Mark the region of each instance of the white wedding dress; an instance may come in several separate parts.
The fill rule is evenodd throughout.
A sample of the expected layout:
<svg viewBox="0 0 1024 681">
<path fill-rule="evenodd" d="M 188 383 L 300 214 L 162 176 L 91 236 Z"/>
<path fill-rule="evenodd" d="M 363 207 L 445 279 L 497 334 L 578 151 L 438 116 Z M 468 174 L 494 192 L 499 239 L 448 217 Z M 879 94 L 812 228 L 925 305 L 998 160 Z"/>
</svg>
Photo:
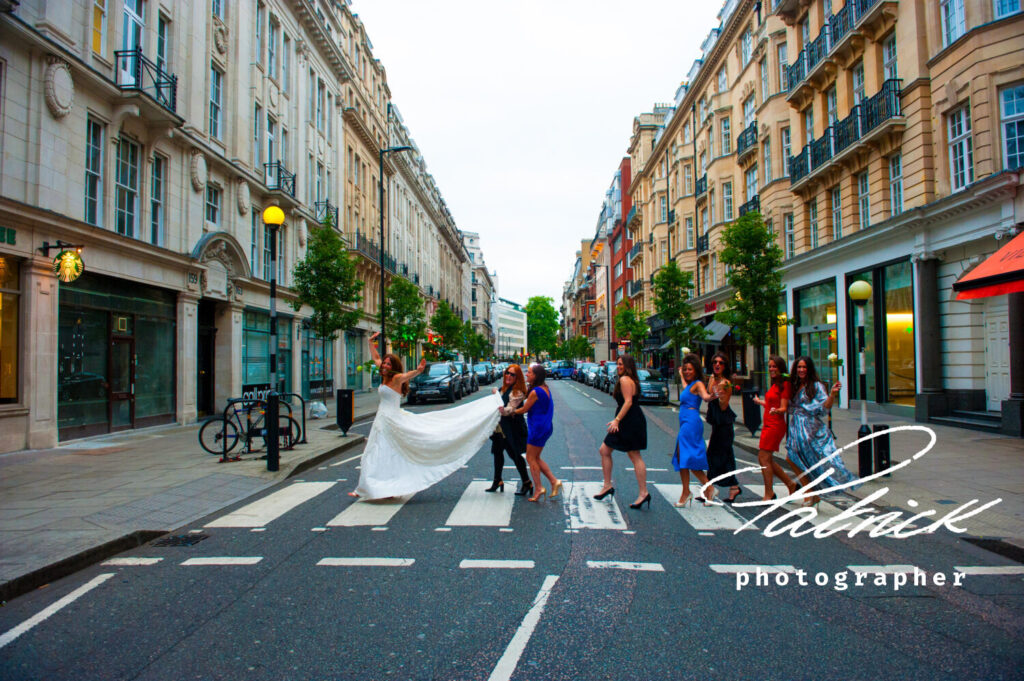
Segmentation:
<svg viewBox="0 0 1024 681">
<path fill-rule="evenodd" d="M 385 385 L 379 387 L 379 407 L 362 456 L 360 478 L 356 493 L 363 499 L 377 499 L 410 494 L 426 489 L 458 469 L 480 449 L 494 431 L 500 416 L 498 410 L 503 404 L 500 395 L 492 394 L 469 403 L 438 411 L 417 414 L 401 409 L 401 395 Z"/>
</svg>

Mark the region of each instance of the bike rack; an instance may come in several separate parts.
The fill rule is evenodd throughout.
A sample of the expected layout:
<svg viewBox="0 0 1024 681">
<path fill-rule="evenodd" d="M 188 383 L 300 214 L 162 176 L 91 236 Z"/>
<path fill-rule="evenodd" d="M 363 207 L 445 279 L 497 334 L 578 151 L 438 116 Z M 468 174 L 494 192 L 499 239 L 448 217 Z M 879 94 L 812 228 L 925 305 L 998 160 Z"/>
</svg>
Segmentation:
<svg viewBox="0 0 1024 681">
<path fill-rule="evenodd" d="M 306 401 L 299 393 L 281 393 L 280 396 L 288 398 L 295 397 L 300 400 L 302 407 L 302 419 L 301 423 L 302 431 L 302 439 L 294 444 L 307 444 L 306 433 Z"/>
<path fill-rule="evenodd" d="M 266 405 L 264 400 L 249 398 L 234 398 L 228 400 L 223 413 L 224 423 L 222 434 L 222 445 L 223 449 L 222 458 L 217 462 L 220 463 L 242 460 L 241 456 L 233 457 L 228 457 L 227 453 L 226 434 L 226 428 L 228 420 L 228 411 L 233 405 L 240 404 L 245 404 Z M 252 454 L 249 433 L 251 426 L 251 408 L 246 411 L 245 433 L 246 449 L 245 453 Z"/>
</svg>

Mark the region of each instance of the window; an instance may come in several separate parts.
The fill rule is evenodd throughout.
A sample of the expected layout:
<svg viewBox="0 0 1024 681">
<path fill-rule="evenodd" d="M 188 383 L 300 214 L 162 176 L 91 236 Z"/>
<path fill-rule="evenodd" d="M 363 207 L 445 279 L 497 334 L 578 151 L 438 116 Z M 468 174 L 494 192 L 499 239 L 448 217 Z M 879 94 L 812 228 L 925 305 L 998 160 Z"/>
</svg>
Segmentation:
<svg viewBox="0 0 1024 681">
<path fill-rule="evenodd" d="M 715 215 L 714 211 L 715 205 L 715 189 L 710 189 L 708 193 L 708 208 L 709 214 L 710 224 L 715 225 Z"/>
<path fill-rule="evenodd" d="M 325 85 L 323 81 L 318 79 L 317 81 L 316 102 L 316 126 L 317 130 L 323 132 L 325 120 L 324 118 L 325 108 Z"/>
<path fill-rule="evenodd" d="M 940 0 L 940 12 L 942 29 L 943 45 L 945 46 L 950 44 L 959 38 L 965 31 L 965 21 L 963 0 Z"/>
<path fill-rule="evenodd" d="M 276 162 L 278 158 L 276 152 L 277 123 L 269 114 L 266 121 L 267 131 L 267 162 L 272 164 Z"/>
<path fill-rule="evenodd" d="M 817 199 L 815 198 L 810 201 L 807 205 L 808 225 L 809 240 L 811 249 L 816 249 L 819 245 L 819 234 Z"/>
<path fill-rule="evenodd" d="M 783 177 L 789 177 L 789 170 L 788 166 L 791 152 L 790 128 L 787 127 L 782 130 L 782 153 L 783 173 Z"/>
<path fill-rule="evenodd" d="M 317 109 L 316 94 L 316 88 L 317 80 L 315 71 L 311 68 L 309 72 L 308 97 L 308 121 L 312 126 L 315 122 L 315 114 Z"/>
<path fill-rule="evenodd" d="M 762 163 L 763 169 L 764 185 L 766 185 L 772 181 L 772 172 L 771 149 L 770 138 L 766 138 L 763 144 Z"/>
<path fill-rule="evenodd" d="M 170 68 L 169 61 L 170 57 L 169 34 L 170 34 L 169 21 L 163 14 L 158 15 L 157 34 L 157 47 L 156 56 L 158 69 L 165 72 L 169 72 Z"/>
<path fill-rule="evenodd" d="M 287 242 L 285 239 L 285 227 L 283 226 L 277 230 L 277 251 L 276 256 L 278 268 L 277 275 L 277 280 L 281 285 L 286 285 L 286 256 L 285 247 Z"/>
<path fill-rule="evenodd" d="M 699 160 L 700 160 L 700 164 L 702 173 L 702 175 L 706 174 L 707 162 L 707 156 L 706 152 L 701 152 Z"/>
<path fill-rule="evenodd" d="M 267 49 L 267 64 L 269 76 L 276 80 L 279 78 L 278 67 L 277 50 L 278 38 L 280 31 L 279 25 L 275 19 L 271 18 L 269 26 Z"/>
<path fill-rule="evenodd" d="M 213 185 L 208 183 L 206 193 L 206 221 L 215 225 L 219 224 L 221 208 L 221 189 Z"/>
<path fill-rule="evenodd" d="M 278 157 L 286 167 L 292 167 L 289 163 L 289 149 L 288 138 L 289 138 L 287 129 L 282 126 Z"/>
<path fill-rule="evenodd" d="M 801 41 L 801 47 L 806 48 L 810 41 L 809 17 L 806 14 L 803 19 L 799 24 L 800 37 Z"/>
<path fill-rule="evenodd" d="M 701 210 L 701 224 L 702 228 L 701 235 L 707 235 L 709 228 L 708 214 L 708 210 L 706 208 Z"/>
<path fill-rule="evenodd" d="M 753 199 L 757 194 L 757 167 L 755 163 L 745 171 L 745 179 L 746 183 L 745 192 L 746 200 L 749 201 Z"/>
<path fill-rule="evenodd" d="M 0 404 L 15 404 L 18 400 L 19 370 L 18 360 L 19 356 L 19 328 L 20 270 L 19 261 L 0 255 L 0 357 L 4 358 L 0 365 Z"/>
<path fill-rule="evenodd" d="M 974 181 L 973 172 L 973 146 L 971 134 L 971 125 L 970 108 L 969 104 L 961 107 L 950 114 L 948 120 L 948 130 L 950 165 L 950 178 L 952 190 L 956 191 L 962 189 Z"/>
<path fill-rule="evenodd" d="M 858 191 L 859 225 L 861 229 L 867 228 L 870 224 L 870 201 L 868 175 L 866 171 L 856 176 Z"/>
<path fill-rule="evenodd" d="M 723 207 L 723 219 L 727 221 L 733 219 L 733 201 L 732 182 L 726 182 L 722 184 Z"/>
<path fill-rule="evenodd" d="M 287 94 L 290 90 L 291 50 L 291 40 L 287 34 L 283 34 L 282 62 L 281 79 L 281 88 L 283 93 Z"/>
<path fill-rule="evenodd" d="M 90 116 L 87 120 L 87 127 L 85 181 L 85 222 L 97 226 L 102 226 L 103 200 L 103 168 L 104 126 Z"/>
<path fill-rule="evenodd" d="M 253 130 L 253 167 L 258 171 L 262 163 L 262 137 L 263 119 L 261 106 L 258 103 L 254 105 Z"/>
<path fill-rule="evenodd" d="M 712 161 L 715 157 L 714 148 L 714 131 L 712 126 L 708 132 L 708 154 Z"/>
<path fill-rule="evenodd" d="M 729 117 L 724 117 L 721 121 L 721 128 L 722 154 L 726 155 L 731 153 L 731 126 Z"/>
<path fill-rule="evenodd" d="M 718 75 L 718 92 L 724 92 L 727 88 L 727 75 L 726 70 L 724 67 L 719 70 Z"/>
<path fill-rule="evenodd" d="M 852 68 L 852 81 L 854 105 L 859 104 L 865 100 L 865 81 L 864 66 L 862 60 Z"/>
<path fill-rule="evenodd" d="M 711 283 L 712 290 L 717 288 L 717 272 L 718 266 L 717 253 L 712 253 L 710 261 Z"/>
<path fill-rule="evenodd" d="M 691 141 L 691 126 L 690 122 L 686 122 L 683 127 L 683 143 L 688 145 Z"/>
<path fill-rule="evenodd" d="M 259 227 L 261 223 L 260 216 L 260 209 L 252 205 L 251 209 L 250 239 L 251 237 L 250 252 L 250 262 L 251 270 L 254 275 L 259 271 L 259 243 L 258 241 Z"/>
<path fill-rule="evenodd" d="M 693 217 L 688 215 L 685 219 L 685 229 L 686 249 L 693 249 L 695 239 Z"/>
<path fill-rule="evenodd" d="M 221 120 L 222 114 L 222 82 L 223 74 L 219 71 L 215 65 L 211 64 L 210 100 L 209 113 L 209 132 L 212 137 L 218 140 L 222 138 Z"/>
<path fill-rule="evenodd" d="M 790 258 L 794 256 L 795 252 L 795 238 L 793 216 L 792 214 L 787 214 L 783 216 L 784 226 L 784 249 L 786 258 Z"/>
<path fill-rule="evenodd" d="M 1004 151 L 1004 168 L 1014 170 L 1024 167 L 1024 83 L 1001 90 L 1000 94 L 1000 110 Z"/>
<path fill-rule="evenodd" d="M 263 16 L 264 8 L 262 4 L 257 4 L 256 11 L 254 33 L 254 62 L 257 64 L 262 64 L 263 32 Z"/>
<path fill-rule="evenodd" d="M 996 19 L 998 19 L 1021 11 L 1021 0 L 994 0 L 994 14 Z"/>
<path fill-rule="evenodd" d="M 267 281 L 270 281 L 272 270 L 272 249 L 273 245 L 272 232 L 269 225 L 264 225 L 263 236 L 263 273 L 262 278 Z"/>
<path fill-rule="evenodd" d="M 883 43 L 883 73 L 884 79 L 898 79 L 898 74 L 897 55 L 895 34 L 893 32 Z"/>
<path fill-rule="evenodd" d="M 838 121 L 837 108 L 837 90 L 834 84 L 827 92 L 826 98 L 827 110 L 827 125 L 830 126 L 834 125 Z"/>
<path fill-rule="evenodd" d="M 688 165 L 683 166 L 684 184 L 684 194 L 688 195 L 693 193 L 693 186 L 692 167 Z"/>
<path fill-rule="evenodd" d="M 318 162 L 316 165 L 316 194 L 315 198 L 317 203 L 327 196 L 326 192 L 326 188 L 324 184 L 324 168 L 323 164 Z"/>
<path fill-rule="evenodd" d="M 777 48 L 779 75 L 779 86 L 778 91 L 781 92 L 788 90 L 788 81 L 787 74 L 788 68 L 787 45 L 784 41 Z"/>
<path fill-rule="evenodd" d="M 152 244 L 162 246 L 165 241 L 164 227 L 165 219 L 165 203 L 167 167 L 167 159 L 159 155 L 154 155 L 152 160 L 150 202 L 150 215 L 151 219 L 150 240 Z"/>
<path fill-rule="evenodd" d="M 659 222 L 663 222 L 667 221 L 667 200 L 665 196 L 661 196 L 659 199 L 659 211 L 660 217 Z"/>
<path fill-rule="evenodd" d="M 105 47 L 106 8 L 107 0 L 94 0 L 93 5 L 92 36 L 92 51 L 98 54 L 103 54 Z"/>
<path fill-rule="evenodd" d="M 813 105 L 809 105 L 803 112 L 805 136 L 804 141 L 805 145 L 809 145 L 814 139 L 814 126 Z"/>
<path fill-rule="evenodd" d="M 831 189 L 832 227 L 832 240 L 839 240 L 842 236 L 842 214 L 841 189 L 838 185 Z"/>
<path fill-rule="evenodd" d="M 624 267 L 623 268 L 623 263 L 621 260 L 615 265 L 614 272 L 614 278 L 618 278 L 622 275 Z"/>
<path fill-rule="evenodd" d="M 212 14 L 222 21 L 225 17 L 224 12 L 224 4 L 225 0 L 212 0 Z"/>
<path fill-rule="evenodd" d="M 901 154 L 897 153 L 889 158 L 890 197 L 891 215 L 894 216 L 903 212 L 903 194 L 902 171 L 902 163 Z"/>
<path fill-rule="evenodd" d="M 742 63 L 744 67 L 750 62 L 752 51 L 752 35 L 750 30 L 748 27 L 741 36 L 741 51 Z"/>
<path fill-rule="evenodd" d="M 744 101 L 743 106 L 744 128 L 747 128 L 755 122 L 755 99 L 753 95 L 751 95 Z"/>
<path fill-rule="evenodd" d="M 616 288 L 614 295 L 614 304 L 618 305 L 622 301 L 624 296 L 622 287 L 618 287 L 620 288 Z"/>
<path fill-rule="evenodd" d="M 767 58 L 760 60 L 761 90 L 762 103 L 770 96 L 769 83 L 769 70 Z"/>
</svg>

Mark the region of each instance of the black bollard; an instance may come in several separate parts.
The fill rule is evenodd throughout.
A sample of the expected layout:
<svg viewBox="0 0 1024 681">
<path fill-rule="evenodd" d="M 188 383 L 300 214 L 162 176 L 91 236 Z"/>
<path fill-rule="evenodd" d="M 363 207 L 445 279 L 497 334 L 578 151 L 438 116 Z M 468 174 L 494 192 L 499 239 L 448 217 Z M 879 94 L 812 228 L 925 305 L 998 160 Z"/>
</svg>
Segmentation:
<svg viewBox="0 0 1024 681">
<path fill-rule="evenodd" d="M 343 435 L 347 436 L 347 432 L 352 426 L 354 419 L 354 391 L 351 389 L 338 389 L 336 394 L 337 398 L 336 422 Z"/>
<path fill-rule="evenodd" d="M 872 467 L 872 440 L 865 440 L 858 443 L 858 476 L 862 478 L 870 476 L 873 472 Z M 871 428 L 866 424 L 862 424 L 858 432 L 858 439 L 862 439 L 871 435 Z"/>
<path fill-rule="evenodd" d="M 891 463 L 890 456 L 890 436 L 888 432 L 878 435 L 878 433 L 889 430 L 889 425 L 879 424 L 874 424 L 874 431 L 877 436 L 873 439 L 874 453 L 874 464 L 875 472 L 887 471 L 890 467 Z M 886 473 L 884 477 L 890 477 L 891 473 Z"/>
<path fill-rule="evenodd" d="M 267 470 L 271 472 L 279 471 L 279 394 L 274 390 L 270 390 L 267 396 L 265 411 L 265 421 L 267 452 L 266 456 L 267 462 Z"/>
</svg>

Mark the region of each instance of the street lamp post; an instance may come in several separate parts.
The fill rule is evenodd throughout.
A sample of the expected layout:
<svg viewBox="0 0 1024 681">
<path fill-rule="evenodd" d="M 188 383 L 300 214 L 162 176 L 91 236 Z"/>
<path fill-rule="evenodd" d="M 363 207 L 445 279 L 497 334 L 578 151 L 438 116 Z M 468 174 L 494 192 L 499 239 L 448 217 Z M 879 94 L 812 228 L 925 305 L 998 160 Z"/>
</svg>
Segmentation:
<svg viewBox="0 0 1024 681">
<path fill-rule="evenodd" d="M 383 162 L 385 154 L 407 150 L 413 150 L 413 147 L 406 145 L 384 148 L 379 150 L 378 194 L 379 208 L 379 228 L 380 244 L 379 248 L 380 284 L 380 295 L 381 349 L 383 355 L 387 350 L 387 344 L 385 330 L 385 262 L 384 201 Z"/>
<path fill-rule="evenodd" d="M 861 425 L 858 431 L 858 440 L 871 435 L 867 420 L 866 342 L 865 334 L 866 314 L 866 305 L 872 294 L 872 287 L 867 281 L 859 280 L 851 284 L 848 289 L 848 295 L 855 304 L 857 309 L 859 383 L 859 396 L 861 400 Z M 870 439 L 859 443 L 858 450 L 859 476 L 863 478 L 872 474 L 872 447 Z"/>
<path fill-rule="evenodd" d="M 268 392 L 265 414 L 265 424 L 267 432 L 267 470 L 273 472 L 279 470 L 279 396 L 277 390 L 277 364 L 278 332 L 276 308 L 277 248 L 278 230 L 285 220 L 284 212 L 278 206 L 270 206 L 264 210 L 262 217 L 265 224 L 270 227 L 270 294 L 269 298 L 270 316 L 270 388 Z"/>
</svg>

